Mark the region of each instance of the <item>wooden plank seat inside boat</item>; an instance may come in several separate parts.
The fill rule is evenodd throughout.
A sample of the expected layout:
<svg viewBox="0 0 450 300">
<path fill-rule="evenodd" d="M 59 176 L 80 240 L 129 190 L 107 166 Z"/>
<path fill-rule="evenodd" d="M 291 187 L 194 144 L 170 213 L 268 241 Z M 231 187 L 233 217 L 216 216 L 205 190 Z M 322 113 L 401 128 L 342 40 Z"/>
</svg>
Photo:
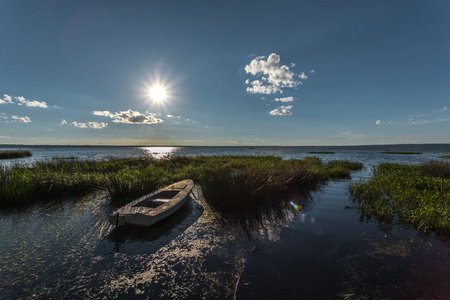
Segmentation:
<svg viewBox="0 0 450 300">
<path fill-rule="evenodd" d="M 176 190 L 171 190 L 167 191 L 163 191 L 157 194 L 156 194 L 149 198 L 144 201 L 139 202 L 132 207 L 139 207 L 156 208 L 166 203 L 171 199 L 177 195 L 180 191 Z"/>
</svg>

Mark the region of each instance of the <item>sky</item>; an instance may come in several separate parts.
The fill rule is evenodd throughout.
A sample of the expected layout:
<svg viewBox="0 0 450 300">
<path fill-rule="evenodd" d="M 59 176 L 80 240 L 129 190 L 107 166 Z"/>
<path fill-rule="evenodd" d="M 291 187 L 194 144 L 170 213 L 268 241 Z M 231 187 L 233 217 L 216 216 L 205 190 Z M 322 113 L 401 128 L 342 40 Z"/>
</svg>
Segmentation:
<svg viewBox="0 0 450 300">
<path fill-rule="evenodd" d="M 198 0 L 123 1 L 105 0 L 1 0 L 0 5 L 0 144 L 53 145 L 77 145 L 214 146 L 314 146 L 425 143 L 450 143 L 450 1 L 446 0 Z"/>
</svg>

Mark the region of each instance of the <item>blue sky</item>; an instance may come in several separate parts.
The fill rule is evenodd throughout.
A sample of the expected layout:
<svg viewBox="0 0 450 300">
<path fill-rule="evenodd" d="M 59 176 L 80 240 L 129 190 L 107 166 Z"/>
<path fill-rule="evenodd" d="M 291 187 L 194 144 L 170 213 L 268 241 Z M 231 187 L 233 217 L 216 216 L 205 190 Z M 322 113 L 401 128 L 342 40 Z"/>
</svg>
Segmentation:
<svg viewBox="0 0 450 300">
<path fill-rule="evenodd" d="M 349 145 L 415 143 L 450 143 L 450 0 L 310 0 L 254 1 L 236 0 L 94 1 L 44 0 L 40 1 L 2 0 L 0 4 L 0 144 L 183 145 Z M 150 97 L 149 90 L 156 85 L 164 86 L 167 96 L 160 102 Z"/>
</svg>

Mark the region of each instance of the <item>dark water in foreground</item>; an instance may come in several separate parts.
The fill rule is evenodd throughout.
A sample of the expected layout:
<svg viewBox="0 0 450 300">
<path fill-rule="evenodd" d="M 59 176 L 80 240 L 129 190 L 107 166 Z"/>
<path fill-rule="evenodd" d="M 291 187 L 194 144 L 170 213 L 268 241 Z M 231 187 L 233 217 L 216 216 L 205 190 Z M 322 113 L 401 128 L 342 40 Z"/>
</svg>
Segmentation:
<svg viewBox="0 0 450 300">
<path fill-rule="evenodd" d="M 301 207 L 298 211 L 289 206 L 264 210 L 262 218 L 249 218 L 246 223 L 221 223 L 202 199 L 200 189 L 196 188 L 190 201 L 178 212 L 166 221 L 153 228 L 137 230 L 117 229 L 107 223 L 107 215 L 115 208 L 101 193 L 80 199 L 71 199 L 33 206 L 22 210 L 9 210 L 0 212 L 0 292 L 2 299 L 30 298 L 77 299 L 95 298 L 120 299 L 174 298 L 263 299 L 405 299 L 448 299 L 450 295 L 450 241 L 434 235 L 422 236 L 414 229 L 402 226 L 387 228 L 375 222 L 360 221 L 360 215 L 349 198 L 347 188 L 352 181 L 370 177 L 371 167 L 382 162 L 417 163 L 446 153 L 441 150 L 450 150 L 450 145 L 401 145 L 395 146 L 325 147 L 196 147 L 174 148 L 82 147 L 40 147 L 22 148 L 32 151 L 33 157 L 15 161 L 29 164 L 54 157 L 74 157 L 98 159 L 111 156 L 130 157 L 177 155 L 211 155 L 215 154 L 276 155 L 285 158 L 301 158 L 305 156 L 318 156 L 325 160 L 350 160 L 364 163 L 368 169 L 354 174 L 352 180 L 330 182 L 327 186 L 307 197 L 291 195 L 300 201 Z M 378 153 L 385 150 L 400 151 L 420 151 L 420 155 L 388 155 Z M 334 154 L 310 154 L 309 151 L 334 151 Z"/>
</svg>

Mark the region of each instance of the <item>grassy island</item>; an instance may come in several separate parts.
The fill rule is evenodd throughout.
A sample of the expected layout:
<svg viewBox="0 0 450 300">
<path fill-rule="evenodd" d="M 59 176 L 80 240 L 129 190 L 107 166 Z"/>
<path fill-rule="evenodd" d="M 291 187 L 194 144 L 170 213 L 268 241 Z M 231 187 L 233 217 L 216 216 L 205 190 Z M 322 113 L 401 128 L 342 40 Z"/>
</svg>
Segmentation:
<svg viewBox="0 0 450 300">
<path fill-rule="evenodd" d="M 374 171 L 374 176 L 370 180 L 353 184 L 350 189 L 354 200 L 358 203 L 362 218 L 369 218 L 374 217 L 383 223 L 389 223 L 397 221 L 409 223 L 424 231 L 450 231 L 450 163 L 442 160 L 431 160 L 418 165 L 406 165 L 390 163 L 380 164 Z"/>
<path fill-rule="evenodd" d="M 31 152 L 27 150 L 4 150 L 0 151 L 0 159 L 11 159 L 28 157 L 32 156 Z"/>
<path fill-rule="evenodd" d="M 412 155 L 423 154 L 422 152 L 408 151 L 383 151 L 378 153 L 383 154 L 391 154 L 408 155 Z"/>
<path fill-rule="evenodd" d="M 307 153 L 311 154 L 335 154 L 335 152 L 333 151 L 311 151 Z"/>
<path fill-rule="evenodd" d="M 273 156 L 199 156 L 197 157 L 178 157 L 160 160 L 150 159 L 112 159 L 100 161 L 58 160 L 37 163 L 33 167 L 16 166 L 0 168 L 0 206 L 19 206 L 27 203 L 70 195 L 86 194 L 96 190 L 105 190 L 113 200 L 119 203 L 127 202 L 168 184 L 187 178 L 191 178 L 202 187 L 205 199 L 219 211 L 240 210 L 251 209 L 263 200 L 269 199 L 293 187 L 298 189 L 311 190 L 330 179 L 348 178 L 351 171 L 362 169 L 363 164 L 344 161 L 333 161 L 326 163 L 315 157 L 308 157 L 301 160 L 286 160 Z"/>
</svg>

